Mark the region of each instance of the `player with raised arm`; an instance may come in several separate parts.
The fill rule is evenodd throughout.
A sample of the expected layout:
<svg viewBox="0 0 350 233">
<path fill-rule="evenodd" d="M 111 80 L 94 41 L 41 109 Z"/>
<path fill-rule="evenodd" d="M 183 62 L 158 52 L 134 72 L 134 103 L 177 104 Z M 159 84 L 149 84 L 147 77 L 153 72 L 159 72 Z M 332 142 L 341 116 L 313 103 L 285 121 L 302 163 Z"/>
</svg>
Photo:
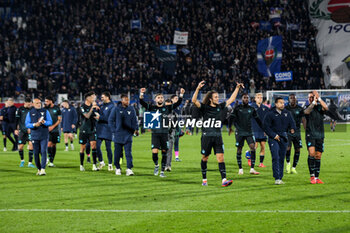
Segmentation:
<svg viewBox="0 0 350 233">
<path fill-rule="evenodd" d="M 321 164 L 321 157 L 324 150 L 324 124 L 323 120 L 325 112 L 328 111 L 328 107 L 322 99 L 317 91 L 309 92 L 308 99 L 309 103 L 310 103 L 304 111 L 306 119 L 306 142 L 309 154 L 308 159 L 308 163 L 310 175 L 310 180 L 311 184 L 323 184 L 323 181 L 319 179 L 320 168 Z"/>
<path fill-rule="evenodd" d="M 221 129 L 221 123 L 219 127 L 212 127 L 202 128 L 201 147 L 201 151 L 202 157 L 201 161 L 202 181 L 202 186 L 207 186 L 207 164 L 209 156 L 213 148 L 215 156 L 216 155 L 221 176 L 222 180 L 222 186 L 226 187 L 232 184 L 232 180 L 226 180 L 226 169 L 224 159 L 224 146 L 222 138 Z M 232 94 L 230 98 L 224 102 L 219 104 L 219 94 L 215 91 L 209 91 L 204 98 L 202 103 L 197 99 L 200 89 L 205 85 L 205 81 L 201 81 L 197 87 L 195 92 L 192 98 L 192 102 L 200 111 L 203 117 L 203 122 L 210 119 L 221 122 L 222 116 L 222 110 L 234 102 L 241 86 L 242 88 L 244 84 L 237 83 L 235 90 Z"/>
<path fill-rule="evenodd" d="M 165 105 L 164 96 L 161 94 L 156 94 L 154 100 L 156 104 L 155 105 L 149 104 L 144 101 L 144 94 L 147 90 L 145 88 L 141 88 L 140 93 L 140 103 L 147 111 L 154 112 L 153 116 L 157 118 L 160 117 L 160 128 L 156 129 L 152 129 L 152 155 L 153 161 L 155 165 L 154 171 L 154 175 L 157 176 L 159 172 L 158 155 L 158 151 L 161 150 L 162 152 L 161 170 L 160 177 L 166 177 L 164 174 L 167 159 L 168 141 L 169 128 L 166 128 L 162 126 L 163 118 L 167 118 L 174 109 L 180 106 L 185 91 L 182 87 L 180 91 L 179 99 L 175 104 Z"/>
</svg>

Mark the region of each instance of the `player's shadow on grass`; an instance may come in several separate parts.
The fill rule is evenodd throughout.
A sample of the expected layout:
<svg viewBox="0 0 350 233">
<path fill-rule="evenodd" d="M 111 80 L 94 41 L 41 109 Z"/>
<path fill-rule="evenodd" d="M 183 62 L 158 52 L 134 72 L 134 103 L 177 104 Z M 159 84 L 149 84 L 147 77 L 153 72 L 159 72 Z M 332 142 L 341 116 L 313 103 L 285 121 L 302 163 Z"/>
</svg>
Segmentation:
<svg viewBox="0 0 350 233">
<path fill-rule="evenodd" d="M 319 231 L 315 231 L 312 233 L 318 233 L 331 232 L 344 233 L 342 232 L 346 233 L 350 232 L 350 226 L 345 226 L 341 227 L 331 228 Z"/>
</svg>

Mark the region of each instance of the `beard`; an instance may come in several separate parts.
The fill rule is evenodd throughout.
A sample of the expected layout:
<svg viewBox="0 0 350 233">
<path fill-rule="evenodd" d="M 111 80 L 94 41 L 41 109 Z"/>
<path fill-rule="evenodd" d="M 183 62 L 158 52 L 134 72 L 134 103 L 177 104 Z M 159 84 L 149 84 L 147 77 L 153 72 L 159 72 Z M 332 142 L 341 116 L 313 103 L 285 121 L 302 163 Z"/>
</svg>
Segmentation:
<svg viewBox="0 0 350 233">
<path fill-rule="evenodd" d="M 164 103 L 162 102 L 157 102 L 158 105 L 162 105 Z"/>
</svg>

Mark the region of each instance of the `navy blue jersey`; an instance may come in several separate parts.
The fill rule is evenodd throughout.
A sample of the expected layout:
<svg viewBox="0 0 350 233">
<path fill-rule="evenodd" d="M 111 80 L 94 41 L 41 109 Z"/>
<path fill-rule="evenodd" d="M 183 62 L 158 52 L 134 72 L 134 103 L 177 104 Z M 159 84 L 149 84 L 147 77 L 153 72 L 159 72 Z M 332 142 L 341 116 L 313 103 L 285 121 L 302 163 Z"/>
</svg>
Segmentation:
<svg viewBox="0 0 350 233">
<path fill-rule="evenodd" d="M 73 106 L 68 107 L 70 108 L 63 108 L 61 111 L 62 117 L 62 121 L 61 126 L 63 130 L 63 132 L 71 132 L 75 129 L 72 128 L 72 125 L 76 125 L 74 126 L 77 127 L 78 117 L 76 110 Z"/>
<path fill-rule="evenodd" d="M 273 139 L 278 135 L 284 139 L 286 142 L 287 140 L 287 132 L 291 129 L 297 130 L 296 129 L 296 128 L 294 120 L 290 112 L 284 109 L 279 113 L 276 108 L 274 108 L 266 114 L 263 123 L 264 130 L 268 136 L 272 139 Z"/>
<path fill-rule="evenodd" d="M 251 105 L 256 111 L 258 115 L 259 119 L 263 120 L 265 116 L 268 112 L 270 109 L 266 106 L 262 104 L 261 103 L 260 108 L 256 103 L 252 103 Z M 264 136 L 264 131 L 258 124 L 255 119 L 256 118 L 252 118 L 252 128 L 255 138 L 263 138 Z"/>
<path fill-rule="evenodd" d="M 112 140 L 112 132 L 109 126 L 108 125 L 108 119 L 114 107 L 114 103 L 112 102 L 108 102 L 110 103 L 104 103 L 100 106 L 100 110 L 99 111 L 100 117 L 98 121 L 97 122 L 96 130 L 97 136 L 98 138 L 103 139 Z"/>
</svg>

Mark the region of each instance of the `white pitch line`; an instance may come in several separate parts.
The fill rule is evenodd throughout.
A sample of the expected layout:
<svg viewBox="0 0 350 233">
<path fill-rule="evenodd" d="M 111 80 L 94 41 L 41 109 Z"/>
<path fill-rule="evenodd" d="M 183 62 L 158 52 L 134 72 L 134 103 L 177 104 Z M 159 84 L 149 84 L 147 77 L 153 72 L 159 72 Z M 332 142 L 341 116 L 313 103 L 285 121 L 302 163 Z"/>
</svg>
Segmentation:
<svg viewBox="0 0 350 233">
<path fill-rule="evenodd" d="M 350 210 L 119 210 L 87 209 L 0 209 L 0 212 L 100 212 L 123 213 L 350 213 Z"/>
</svg>

